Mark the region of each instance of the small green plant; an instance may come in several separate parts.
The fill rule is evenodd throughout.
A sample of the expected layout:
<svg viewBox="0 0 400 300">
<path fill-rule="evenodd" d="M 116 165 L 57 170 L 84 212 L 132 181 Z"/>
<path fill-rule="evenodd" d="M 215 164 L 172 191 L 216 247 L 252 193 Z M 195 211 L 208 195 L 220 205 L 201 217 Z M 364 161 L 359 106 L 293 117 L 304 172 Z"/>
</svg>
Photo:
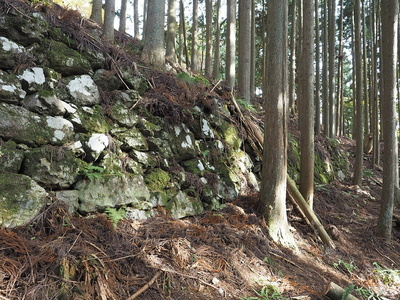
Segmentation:
<svg viewBox="0 0 400 300">
<path fill-rule="evenodd" d="M 278 300 L 276 299 L 284 300 L 288 300 L 288 298 L 283 297 L 279 291 L 274 286 L 270 285 L 265 285 L 267 286 L 262 287 L 260 291 L 254 290 L 254 291 L 257 296 L 243 297 L 239 299 L 243 300 Z"/>
<path fill-rule="evenodd" d="M 377 262 L 373 262 L 373 266 L 375 267 L 375 270 L 373 271 L 376 275 L 384 284 L 389 286 L 395 284 L 399 284 L 400 282 L 400 270 L 386 269 L 378 264 Z"/>
<path fill-rule="evenodd" d="M 357 267 L 354 263 L 355 262 L 351 261 L 348 263 L 342 260 L 339 260 L 338 263 L 335 263 L 333 264 L 334 268 L 335 268 L 345 273 L 352 274 L 353 272 Z"/>
<path fill-rule="evenodd" d="M 360 287 L 361 288 L 356 288 L 355 291 L 362 299 L 373 300 L 381 300 L 383 299 L 380 295 L 379 293 L 375 293 L 375 292 L 369 289 L 362 288 Z"/>
<path fill-rule="evenodd" d="M 110 221 L 113 223 L 115 229 L 117 226 L 119 221 L 122 219 L 126 218 L 126 210 L 122 207 L 118 209 L 114 208 L 106 208 L 105 211 Z"/>
<path fill-rule="evenodd" d="M 241 107 L 250 111 L 256 112 L 256 110 L 252 104 L 248 101 L 244 99 L 239 98 L 237 99 L 236 100 L 236 101 Z"/>
<path fill-rule="evenodd" d="M 106 174 L 105 173 L 105 169 L 102 167 L 89 164 L 90 165 L 85 166 L 80 169 L 79 174 L 82 175 L 86 176 L 90 181 L 93 181 L 95 179 L 100 179 L 102 175 Z"/>
<path fill-rule="evenodd" d="M 364 169 L 363 172 L 363 177 L 368 178 L 374 177 L 373 176 L 373 170 L 366 168 L 368 169 Z"/>
<path fill-rule="evenodd" d="M 356 287 L 352 284 L 350 285 L 347 287 L 346 287 L 342 296 L 341 300 L 347 300 L 348 298 L 348 297 L 354 289 Z"/>
</svg>

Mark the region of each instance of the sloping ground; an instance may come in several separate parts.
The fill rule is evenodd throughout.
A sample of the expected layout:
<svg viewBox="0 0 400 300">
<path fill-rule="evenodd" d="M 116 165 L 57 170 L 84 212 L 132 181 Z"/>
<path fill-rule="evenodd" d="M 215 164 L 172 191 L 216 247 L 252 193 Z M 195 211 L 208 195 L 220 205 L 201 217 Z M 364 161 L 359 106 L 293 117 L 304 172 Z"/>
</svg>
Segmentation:
<svg viewBox="0 0 400 300">
<path fill-rule="evenodd" d="M 207 212 L 199 216 L 182 220 L 171 219 L 164 211 L 160 210 L 158 216 L 144 221 L 126 220 L 120 221 L 117 229 L 103 213 L 84 218 L 68 215 L 65 208 L 59 203 L 52 204 L 30 224 L 20 228 L 0 230 L 0 299 L 245 299 L 252 296 L 257 297 L 248 299 L 279 299 L 272 297 L 272 286 L 284 297 L 291 299 L 321 299 L 329 282 L 334 282 L 345 288 L 352 284 L 359 293 L 352 293 L 360 299 L 385 299 L 377 296 L 399 300 L 400 290 L 400 225 L 395 223 L 393 241 L 389 246 L 373 235 L 379 208 L 380 180 L 377 170 L 365 181 L 365 185 L 361 188 L 344 183 L 338 183 L 317 187 L 315 207 L 317 213 L 335 240 L 337 249 L 326 249 L 309 226 L 304 223 L 295 210 L 289 211 L 289 218 L 299 248 L 297 252 L 277 246 L 268 239 L 267 229 L 262 219 L 253 212 L 257 199 L 256 193 L 228 204 L 220 211 Z M 256 296 L 254 290 L 260 292 L 264 286 L 265 294 L 269 289 L 271 298 Z"/>
</svg>

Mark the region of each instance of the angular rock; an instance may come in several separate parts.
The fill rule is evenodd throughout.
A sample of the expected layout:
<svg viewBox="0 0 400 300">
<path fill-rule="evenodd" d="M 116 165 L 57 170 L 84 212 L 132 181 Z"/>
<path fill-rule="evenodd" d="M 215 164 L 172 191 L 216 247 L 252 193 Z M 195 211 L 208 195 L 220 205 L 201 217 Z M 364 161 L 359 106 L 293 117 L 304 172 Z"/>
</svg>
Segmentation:
<svg viewBox="0 0 400 300">
<path fill-rule="evenodd" d="M 20 149 L 17 148 L 17 144 L 13 141 L 7 141 L 6 143 L 2 144 L 0 144 L 0 173 L 19 173 L 24 157 L 24 151 Z"/>
<path fill-rule="evenodd" d="M 55 194 L 55 198 L 65 203 L 67 207 L 70 214 L 74 214 L 78 210 L 79 204 L 79 192 L 76 190 L 64 190 L 60 191 L 56 191 Z"/>
<path fill-rule="evenodd" d="M 46 53 L 47 65 L 51 68 L 64 75 L 64 76 L 77 75 L 88 74 L 91 72 L 91 68 L 90 64 L 85 57 L 78 52 L 70 48 L 64 43 L 52 40 L 47 40 L 42 42 L 43 46 L 41 49 L 37 49 L 36 52 L 40 51 Z"/>
<path fill-rule="evenodd" d="M 32 220 L 40 211 L 45 204 L 46 206 L 48 195 L 45 190 L 26 175 L 18 174 L 0 174 L 0 198 L 3 201 L 0 201 L 0 223 L 6 227 L 13 227 L 25 224 Z"/>
<path fill-rule="evenodd" d="M 110 117 L 111 119 L 118 124 L 125 127 L 130 128 L 134 126 L 138 123 L 138 116 L 134 111 L 129 109 L 132 105 L 129 106 L 121 101 L 117 101 L 111 106 Z"/>
<path fill-rule="evenodd" d="M 84 148 L 86 155 L 85 159 L 91 162 L 93 162 L 97 160 L 102 152 L 109 146 L 109 139 L 107 135 L 103 134 L 92 134 L 89 138 L 84 144 Z"/>
<path fill-rule="evenodd" d="M 78 162 L 72 151 L 66 151 L 60 147 L 52 147 L 47 146 L 40 148 L 31 150 L 26 153 L 23 165 L 23 172 L 42 186 L 48 189 L 64 189 L 68 188 L 75 183 L 78 177 Z"/>
<path fill-rule="evenodd" d="M 27 46 L 31 45 L 32 43 L 39 42 L 44 39 L 44 37 L 47 32 L 49 26 L 42 14 L 36 12 L 30 13 L 28 17 L 21 17 L 21 12 L 13 9 L 10 9 L 0 20 L 0 34 L 22 45 Z"/>
<path fill-rule="evenodd" d="M 76 132 L 97 132 L 101 133 L 108 132 L 110 126 L 107 121 L 103 111 L 103 109 L 100 105 L 96 105 L 92 107 L 85 106 L 80 107 L 71 112 L 68 118 L 74 125 L 76 129 Z"/>
<path fill-rule="evenodd" d="M 53 116 L 61 116 L 65 114 L 66 110 L 65 104 L 61 100 L 56 97 L 52 91 L 47 91 L 43 90 L 38 93 L 28 95 L 21 103 L 29 110 L 43 115 L 46 114 Z"/>
<path fill-rule="evenodd" d="M 88 180 L 79 182 L 76 186 L 76 188 L 79 192 L 79 199 L 80 203 L 79 210 L 83 212 L 92 212 L 104 209 L 107 207 L 112 207 L 129 204 L 131 207 L 141 209 L 149 209 L 153 207 L 149 201 L 150 197 L 150 193 L 143 180 L 143 177 L 139 175 L 122 175 L 118 176 L 112 175 L 103 175 L 100 179 L 95 178 L 92 182 Z"/>
<path fill-rule="evenodd" d="M 14 75 L 9 74 L 0 70 L 0 101 L 7 102 L 5 103 L 17 104 L 26 96 L 26 92 L 23 90 L 20 82 L 16 76 Z"/>
<path fill-rule="evenodd" d="M 7 139 L 12 139 L 18 143 L 22 143 L 33 146 L 48 144 L 57 145 L 62 145 L 70 141 L 73 135 L 73 126 L 71 122 L 61 117 L 49 117 L 40 116 L 22 107 L 4 103 L 0 103 L 0 137 Z"/>
<path fill-rule="evenodd" d="M 69 99 L 62 99 L 74 104 L 79 107 L 82 106 L 89 106 L 99 104 L 101 99 L 99 91 L 97 86 L 93 80 L 89 75 L 83 75 L 79 76 L 74 76 L 69 78 L 65 80 L 66 89 L 69 95 Z"/>
<path fill-rule="evenodd" d="M 32 55 L 22 46 L 10 40 L 3 36 L 0 36 L 0 64 L 2 68 L 7 69 L 11 69 L 19 65 L 21 65 L 33 60 Z"/>
<path fill-rule="evenodd" d="M 42 89 L 43 86 L 46 80 L 44 72 L 42 68 L 37 67 L 33 67 L 31 68 L 25 69 L 22 74 L 17 76 L 20 79 L 23 89 L 28 92 L 35 92 L 41 89 Z"/>
<path fill-rule="evenodd" d="M 116 76 L 115 72 L 108 70 L 102 69 L 98 69 L 100 70 L 96 70 L 93 76 L 94 81 L 102 90 L 106 91 L 110 91 L 117 90 L 122 87 L 122 81 Z"/>
<path fill-rule="evenodd" d="M 170 201 L 167 206 L 172 216 L 176 218 L 185 218 L 183 217 L 198 215 L 204 211 L 203 205 L 199 199 L 194 197 L 189 196 L 180 190 Z"/>
</svg>

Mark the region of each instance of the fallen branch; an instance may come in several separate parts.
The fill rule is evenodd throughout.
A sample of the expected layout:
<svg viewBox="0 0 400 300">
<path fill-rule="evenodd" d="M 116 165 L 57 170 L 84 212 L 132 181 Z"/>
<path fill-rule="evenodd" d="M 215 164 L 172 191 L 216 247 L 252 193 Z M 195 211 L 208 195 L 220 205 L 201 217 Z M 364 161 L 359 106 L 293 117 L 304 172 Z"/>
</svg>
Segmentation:
<svg viewBox="0 0 400 300">
<path fill-rule="evenodd" d="M 351 295 L 347 289 L 344 289 L 336 284 L 332 282 L 330 282 L 324 294 L 325 298 L 332 300 L 340 300 L 344 299 L 351 300 L 359 300 L 356 297 Z"/>
<path fill-rule="evenodd" d="M 155 281 L 160 275 L 161 275 L 162 271 L 158 271 L 149 282 L 142 287 L 134 294 L 127 299 L 128 300 L 132 300 L 136 298 L 141 294 L 147 290 Z"/>
<path fill-rule="evenodd" d="M 313 211 L 308 204 L 304 199 L 297 187 L 295 183 L 287 173 L 287 190 L 292 197 L 288 197 L 293 199 L 302 212 L 302 215 L 306 216 L 310 224 L 315 224 L 317 230 L 322 241 L 329 246 L 335 249 L 335 245 L 330 237 L 322 225 Z M 231 99 L 246 130 L 251 138 L 250 144 L 254 145 L 255 149 L 254 149 L 257 154 L 262 161 L 262 154 L 264 142 L 264 137 L 261 131 L 257 125 L 248 118 L 245 117 L 241 111 L 232 93 Z"/>
</svg>

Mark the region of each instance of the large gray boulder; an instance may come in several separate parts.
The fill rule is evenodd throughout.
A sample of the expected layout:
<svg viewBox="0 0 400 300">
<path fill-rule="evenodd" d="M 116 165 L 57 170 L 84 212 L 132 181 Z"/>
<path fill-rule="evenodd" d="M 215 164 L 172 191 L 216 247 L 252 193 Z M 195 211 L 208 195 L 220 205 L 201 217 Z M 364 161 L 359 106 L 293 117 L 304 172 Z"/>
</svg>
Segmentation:
<svg viewBox="0 0 400 300">
<path fill-rule="evenodd" d="M 26 153 L 23 165 L 23 172 L 42 186 L 48 189 L 66 189 L 76 182 L 78 175 L 78 162 L 72 151 L 66 151 L 60 147 L 45 146 L 45 147 L 34 149 Z"/>
<path fill-rule="evenodd" d="M 25 175 L 17 174 L 0 174 L 0 225 L 8 227 L 13 227 L 22 225 L 30 221 L 39 213 L 41 209 L 47 202 L 48 195 L 45 190 L 29 177 Z"/>
<path fill-rule="evenodd" d="M 40 116 L 22 107 L 4 103 L 0 103 L 0 137 L 13 140 L 18 143 L 22 143 L 33 146 L 49 144 L 56 145 L 62 145 L 72 140 L 73 132 L 73 126 L 71 122 L 59 116 L 54 117 L 50 116 Z"/>
<path fill-rule="evenodd" d="M 79 197 L 80 203 L 79 210 L 83 212 L 91 212 L 101 210 L 106 208 L 129 204 L 132 207 L 140 209 L 151 209 L 153 206 L 150 201 L 150 192 L 145 184 L 141 175 L 122 175 L 103 174 L 98 177 L 91 180 L 80 181 L 76 186 L 76 188 L 79 192 Z"/>
</svg>

